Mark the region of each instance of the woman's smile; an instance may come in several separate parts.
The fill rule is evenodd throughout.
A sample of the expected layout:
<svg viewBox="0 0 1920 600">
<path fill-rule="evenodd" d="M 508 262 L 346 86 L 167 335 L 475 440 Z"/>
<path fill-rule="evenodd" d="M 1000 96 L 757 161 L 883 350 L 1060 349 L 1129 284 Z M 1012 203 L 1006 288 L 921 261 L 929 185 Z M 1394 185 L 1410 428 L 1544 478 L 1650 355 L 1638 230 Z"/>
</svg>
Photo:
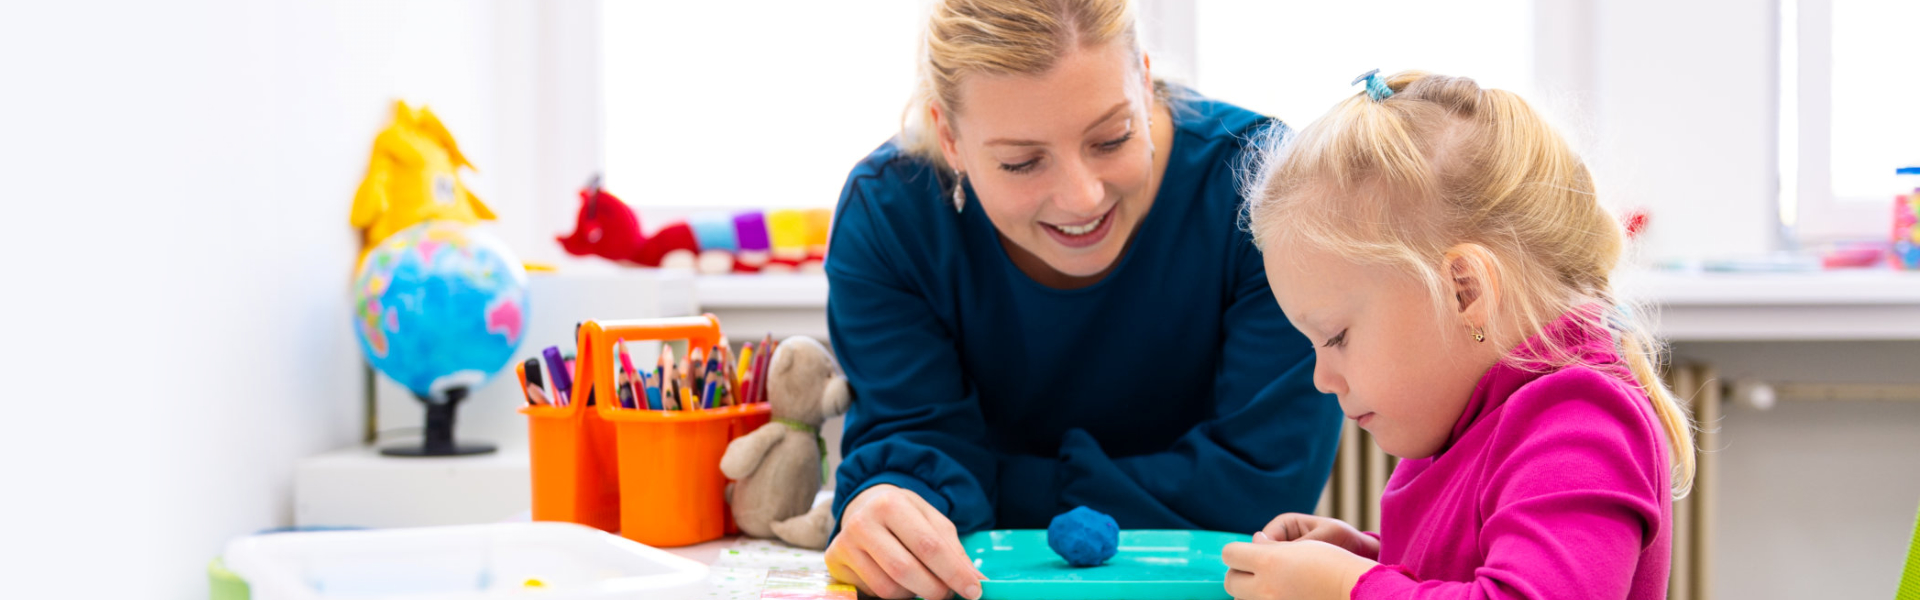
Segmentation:
<svg viewBox="0 0 1920 600">
<path fill-rule="evenodd" d="M 1084 248 L 1094 246 L 1105 240 L 1113 229 L 1114 216 L 1120 206 L 1117 202 L 1113 207 L 1104 213 L 1091 219 L 1072 223 L 1059 223 L 1041 222 L 1042 228 L 1057 243 L 1070 248 Z"/>
</svg>

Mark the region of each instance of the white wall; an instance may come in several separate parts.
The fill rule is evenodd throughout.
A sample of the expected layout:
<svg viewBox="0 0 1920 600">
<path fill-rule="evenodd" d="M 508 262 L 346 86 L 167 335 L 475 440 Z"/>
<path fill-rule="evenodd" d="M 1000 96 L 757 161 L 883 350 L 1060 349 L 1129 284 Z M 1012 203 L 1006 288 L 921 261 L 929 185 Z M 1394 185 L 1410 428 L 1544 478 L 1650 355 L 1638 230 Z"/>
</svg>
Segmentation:
<svg viewBox="0 0 1920 600">
<path fill-rule="evenodd" d="M 1150 45 L 1171 54 L 1170 67 L 1197 67 L 1191 78 L 1199 91 L 1304 125 L 1353 91 L 1348 78 L 1373 66 L 1390 72 L 1410 68 L 1471 76 L 1485 85 L 1518 91 L 1555 121 L 1585 155 L 1598 178 L 1602 202 L 1616 208 L 1647 208 L 1652 218 L 1637 252 L 1647 260 L 1757 255 L 1779 247 L 1776 162 L 1776 3 L 1745 0 L 1484 0 L 1456 4 L 1381 0 L 1359 3 L 1264 2 L 1216 0 L 1144 0 L 1146 28 Z"/>
<path fill-rule="evenodd" d="M 1604 202 L 1615 207 L 1645 206 L 1652 214 L 1639 249 L 1644 258 L 1706 258 L 1763 253 L 1779 247 L 1774 133 L 1777 128 L 1775 65 L 1776 9 L 1772 3 L 1747 0 L 1693 0 L 1686 2 L 1650 0 L 1536 0 L 1542 11 L 1585 16 L 1588 27 L 1561 28 L 1574 49 L 1559 52 L 1558 62 L 1572 69 L 1564 83 L 1571 106 L 1587 108 L 1573 118 L 1590 128 L 1584 134 Z M 1578 56 L 1580 43 L 1590 43 L 1587 56 Z M 1585 69 L 1591 69 L 1589 81 L 1577 80 Z"/>
<path fill-rule="evenodd" d="M 569 191 L 548 179 L 585 179 L 565 167 L 597 157 L 597 142 L 555 149 L 548 134 L 595 116 L 565 113 L 553 95 L 571 76 L 533 63 L 557 57 L 516 54 L 531 37 L 577 17 L 523 3 L 268 3 L 237 0 L 196 0 L 164 3 L 5 3 L 0 14 L 0 205 L 0 252 L 7 264 L 0 295 L 8 409 L 0 426 L 0 564 L 9 597 L 205 598 L 204 567 L 230 537 L 290 522 L 290 468 L 299 457 L 358 441 L 362 378 L 345 293 L 356 243 L 345 219 L 372 140 L 396 94 L 433 106 L 486 175 L 476 186 L 503 219 L 502 234 L 531 259 L 554 250 L 536 242 L 568 221 L 569 205 L 539 214 L 539 196 Z M 535 122 L 527 106 L 554 110 Z"/>
<path fill-rule="evenodd" d="M 1772 410 L 1761 411 L 1738 405 L 1725 406 L 1721 423 L 1701 423 L 1701 427 L 1721 430 L 1723 447 L 1701 449 L 1720 458 L 1713 584 L 1718 599 L 1889 598 L 1897 586 L 1920 495 L 1920 398 L 1891 401 L 1826 401 L 1785 398 Z M 1673 348 L 1677 358 L 1715 364 L 1723 381 L 1752 378 L 1771 382 L 1920 384 L 1920 341 L 1858 342 L 1682 343 Z"/>
</svg>

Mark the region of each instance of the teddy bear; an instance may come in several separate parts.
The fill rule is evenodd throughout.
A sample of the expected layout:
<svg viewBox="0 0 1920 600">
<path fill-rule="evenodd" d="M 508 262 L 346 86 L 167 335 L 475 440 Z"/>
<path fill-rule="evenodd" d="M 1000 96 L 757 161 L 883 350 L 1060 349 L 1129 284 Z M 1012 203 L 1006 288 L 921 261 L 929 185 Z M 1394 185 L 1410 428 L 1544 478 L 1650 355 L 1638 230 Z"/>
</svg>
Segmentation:
<svg viewBox="0 0 1920 600">
<path fill-rule="evenodd" d="M 755 538 L 777 538 L 800 548 L 824 549 L 833 526 L 830 503 L 813 504 L 824 477 L 825 444 L 818 430 L 828 418 L 845 413 L 853 397 L 846 379 L 827 347 L 808 336 L 795 336 L 778 343 L 767 368 L 767 396 L 773 420 L 752 432 L 730 442 L 720 462 L 721 472 L 734 481 L 726 490 L 736 524 L 742 532 Z"/>
</svg>

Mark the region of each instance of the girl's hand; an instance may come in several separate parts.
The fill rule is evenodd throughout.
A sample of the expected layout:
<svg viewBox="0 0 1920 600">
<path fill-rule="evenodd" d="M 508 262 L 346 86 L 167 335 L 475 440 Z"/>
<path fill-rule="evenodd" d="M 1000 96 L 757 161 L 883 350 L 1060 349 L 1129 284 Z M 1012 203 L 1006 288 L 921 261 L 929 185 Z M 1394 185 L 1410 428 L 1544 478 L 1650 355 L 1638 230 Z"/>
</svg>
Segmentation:
<svg viewBox="0 0 1920 600">
<path fill-rule="evenodd" d="M 1262 531 L 1270 540 L 1282 542 L 1313 540 L 1331 544 L 1361 557 L 1377 560 L 1379 556 L 1379 541 L 1371 536 L 1365 535 L 1344 521 L 1330 518 L 1297 513 L 1287 513 L 1276 517 Z"/>
<path fill-rule="evenodd" d="M 1223 548 L 1223 560 L 1231 569 L 1226 575 L 1225 590 L 1237 600 L 1328 600 L 1349 598 L 1358 578 L 1378 563 L 1327 543 L 1314 540 L 1275 542 L 1263 532 L 1254 534 L 1254 543 L 1232 543 Z"/>
<path fill-rule="evenodd" d="M 852 584 L 866 594 L 887 598 L 908 598 L 916 595 L 929 600 L 946 600 L 955 590 L 963 597 L 976 600 L 982 592 L 979 582 L 986 577 L 973 567 L 950 520 L 912 491 L 884 484 L 869 487 L 851 500 L 843 511 L 841 529 L 824 554 L 832 577 Z"/>
</svg>

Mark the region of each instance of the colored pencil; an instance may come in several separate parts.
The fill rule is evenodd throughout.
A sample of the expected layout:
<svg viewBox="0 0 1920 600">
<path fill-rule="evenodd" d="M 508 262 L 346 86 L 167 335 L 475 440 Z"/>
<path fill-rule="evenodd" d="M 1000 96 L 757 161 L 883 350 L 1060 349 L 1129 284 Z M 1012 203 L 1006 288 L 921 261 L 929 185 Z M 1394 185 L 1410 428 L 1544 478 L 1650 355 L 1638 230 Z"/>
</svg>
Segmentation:
<svg viewBox="0 0 1920 600">
<path fill-rule="evenodd" d="M 706 355 L 708 348 L 689 348 L 687 360 L 689 364 L 686 371 L 687 382 L 697 398 L 703 394 L 708 361 Z"/>
<path fill-rule="evenodd" d="M 639 408 L 639 402 L 647 402 L 647 380 L 644 373 L 634 368 L 634 357 L 626 351 L 626 342 L 620 342 L 620 371 L 626 374 L 626 382 L 634 399 L 634 405 L 627 408 Z"/>
<path fill-rule="evenodd" d="M 772 356 L 777 349 L 778 343 L 771 338 L 770 332 L 763 340 L 761 346 L 761 351 L 756 359 L 755 376 L 756 384 L 749 402 L 767 402 L 768 372 Z"/>
<path fill-rule="evenodd" d="M 704 395 L 703 406 L 707 408 L 717 407 L 718 380 L 722 379 L 723 372 L 721 368 L 722 361 L 719 355 L 719 345 L 707 350 L 706 354 L 707 358 L 703 373 L 703 389 L 710 389 Z"/>
<path fill-rule="evenodd" d="M 538 404 L 533 393 L 531 393 L 532 387 L 529 383 L 526 373 L 526 364 L 522 363 L 515 366 L 516 374 L 521 385 L 521 389 L 528 405 L 533 406 Z"/>
<path fill-rule="evenodd" d="M 663 409 L 672 410 L 678 410 L 680 397 L 679 376 L 676 371 L 677 365 L 671 346 L 662 343 L 662 351 L 660 359 L 660 385 L 663 397 Z"/>
<path fill-rule="evenodd" d="M 752 375 L 752 369 L 755 358 L 755 346 L 751 341 L 743 344 L 740 354 L 737 370 L 737 395 L 736 402 L 742 404 L 750 402 L 751 392 L 754 382 Z"/>
<path fill-rule="evenodd" d="M 557 346 L 551 346 L 543 350 L 544 362 L 549 376 L 546 380 L 552 382 L 553 390 L 552 401 L 559 406 L 566 406 L 570 404 L 570 396 L 572 385 L 572 379 L 562 356 Z"/>
<path fill-rule="evenodd" d="M 732 389 L 736 383 L 735 379 L 736 375 L 730 346 L 723 341 L 717 348 L 719 356 L 719 378 L 721 383 L 717 401 L 719 406 L 731 406 Z"/>
<path fill-rule="evenodd" d="M 644 385 L 645 396 L 650 410 L 660 410 L 663 408 L 662 403 L 662 399 L 657 377 L 650 378 L 644 373 L 641 374 Z"/>
</svg>

